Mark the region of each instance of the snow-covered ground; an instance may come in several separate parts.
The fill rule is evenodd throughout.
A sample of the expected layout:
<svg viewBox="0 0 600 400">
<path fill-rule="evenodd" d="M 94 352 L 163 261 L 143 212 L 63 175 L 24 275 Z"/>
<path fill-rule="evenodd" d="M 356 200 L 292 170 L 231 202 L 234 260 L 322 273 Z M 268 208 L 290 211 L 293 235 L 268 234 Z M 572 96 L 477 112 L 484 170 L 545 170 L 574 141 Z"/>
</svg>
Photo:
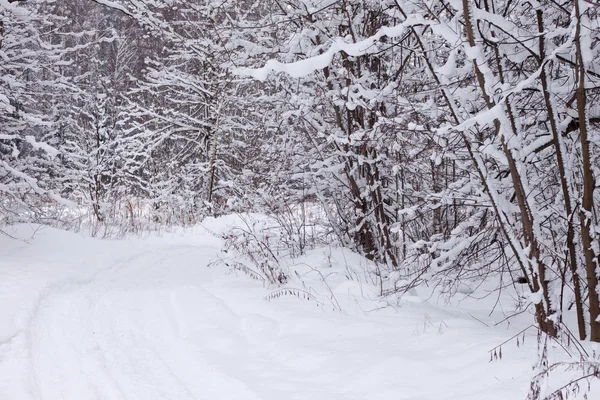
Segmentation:
<svg viewBox="0 0 600 400">
<path fill-rule="evenodd" d="M 396 307 L 381 307 L 383 303 L 376 298 L 378 287 L 348 276 L 362 258 L 343 250 L 319 249 L 298 260 L 294 284 L 314 285 L 315 300 L 302 300 L 290 294 L 269 300 L 264 299 L 273 291 L 245 275 L 207 265 L 221 256 L 221 240 L 201 227 L 140 239 L 100 240 L 50 228 L 20 225 L 9 232 L 28 241 L 18 241 L 0 236 L 0 400 L 145 400 L 162 399 L 185 400 L 280 400 L 287 399 L 326 400 L 342 399 L 405 400 L 492 400 L 523 399 L 528 391 L 536 350 L 534 338 L 519 347 L 511 342 L 504 347 L 502 360 L 490 362 L 489 350 L 522 329 L 518 324 L 493 326 L 494 318 L 487 315 L 489 308 L 472 303 L 470 308 L 445 307 L 434 299 L 425 301 L 416 296 L 408 296 Z M 210 231 L 219 231 L 219 221 L 212 221 Z"/>
</svg>

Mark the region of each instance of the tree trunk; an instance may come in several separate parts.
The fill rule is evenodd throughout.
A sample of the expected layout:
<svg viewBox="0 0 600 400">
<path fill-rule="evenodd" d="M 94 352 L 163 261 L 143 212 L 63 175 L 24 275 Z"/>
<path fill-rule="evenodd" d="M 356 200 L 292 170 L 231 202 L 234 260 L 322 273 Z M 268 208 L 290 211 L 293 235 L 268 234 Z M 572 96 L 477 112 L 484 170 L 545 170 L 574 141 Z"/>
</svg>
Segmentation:
<svg viewBox="0 0 600 400">
<path fill-rule="evenodd" d="M 600 342 L 600 322 L 598 318 L 600 314 L 600 303 L 597 290 L 598 278 L 596 270 L 598 262 L 597 256 L 592 247 L 593 236 L 592 223 L 592 215 L 594 203 L 593 199 L 595 183 L 595 178 L 592 170 L 586 110 L 587 106 L 587 100 L 585 88 L 585 69 L 581 39 L 581 32 L 582 26 L 579 0 L 574 0 L 575 5 L 576 31 L 575 39 L 576 49 L 576 64 L 578 85 L 577 90 L 577 102 L 582 158 L 583 180 L 583 195 L 580 216 L 582 243 L 585 260 L 585 266 L 587 278 L 589 298 L 590 336 L 591 341 Z"/>
<path fill-rule="evenodd" d="M 579 336 L 582 341 L 586 338 L 586 331 L 583 304 L 582 291 L 578 269 L 576 246 L 574 240 L 574 230 L 572 214 L 573 212 L 572 199 L 567 179 L 566 170 L 563 158 L 563 151 L 562 140 L 559 133 L 554 109 L 551 100 L 549 86 L 547 80 L 547 72 L 545 68 L 545 41 L 543 19 L 543 12 L 537 9 L 538 30 L 540 34 L 539 39 L 539 45 L 540 67 L 542 68 L 541 81 L 545 104 L 550 124 L 555 149 L 564 204 L 567 224 L 567 239 L 566 237 L 567 254 L 574 287 L 575 301 Z"/>
</svg>

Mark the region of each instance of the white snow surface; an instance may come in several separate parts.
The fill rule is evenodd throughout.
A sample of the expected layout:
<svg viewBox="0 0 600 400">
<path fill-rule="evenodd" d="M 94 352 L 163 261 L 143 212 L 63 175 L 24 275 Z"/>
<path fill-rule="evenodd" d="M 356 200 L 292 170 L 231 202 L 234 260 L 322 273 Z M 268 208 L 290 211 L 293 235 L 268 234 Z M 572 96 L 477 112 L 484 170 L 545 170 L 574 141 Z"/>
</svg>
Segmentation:
<svg viewBox="0 0 600 400">
<path fill-rule="evenodd" d="M 207 265 L 221 254 L 221 240 L 202 227 L 144 238 L 105 241 L 46 227 L 22 225 L 10 228 L 8 232 L 27 241 L 0 237 L 0 400 L 203 400 L 294 400 L 371 399 L 375 400 L 520 399 L 526 397 L 535 357 L 534 339 L 527 346 L 505 345 L 503 360 L 491 362 L 488 351 L 514 334 L 518 328 L 494 327 L 484 307 L 464 311 L 409 295 L 396 307 L 383 307 L 377 296 L 377 287 L 347 279 L 349 265 L 360 263 L 361 257 L 345 250 L 317 249 L 298 261 L 296 273 L 306 282 L 321 286 L 323 298 L 334 299 L 343 311 L 288 295 L 267 302 L 264 297 L 274 290 L 242 274 Z M 210 232 L 219 231 L 223 221 L 211 220 Z"/>
</svg>

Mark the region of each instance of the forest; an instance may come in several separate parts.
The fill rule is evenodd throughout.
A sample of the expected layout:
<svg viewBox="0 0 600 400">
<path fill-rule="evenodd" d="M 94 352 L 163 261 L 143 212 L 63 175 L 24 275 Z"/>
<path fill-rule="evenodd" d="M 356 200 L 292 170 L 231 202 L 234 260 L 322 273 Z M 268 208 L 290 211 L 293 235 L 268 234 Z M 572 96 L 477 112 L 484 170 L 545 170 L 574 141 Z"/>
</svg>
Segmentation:
<svg viewBox="0 0 600 400">
<path fill-rule="evenodd" d="M 0 233 L 10 235 L 7 227 L 23 223 L 38 223 L 106 238 L 197 224 L 205 218 L 240 213 L 271 215 L 278 227 L 280 245 L 296 256 L 324 243 L 353 250 L 373 263 L 380 296 L 399 296 L 425 284 L 447 299 L 461 293 L 465 286 L 492 285 L 491 296 L 516 289 L 526 292 L 516 308 L 532 314 L 532 322 L 541 335 L 556 343 L 600 342 L 600 110 L 600 3 L 592 0 L 39 0 L 0 0 Z M 225 236 L 227 246 L 247 254 L 270 285 L 284 284 L 287 279 L 266 242 L 249 229 L 244 238 Z M 583 377 L 600 377 L 600 364 L 582 348 L 576 358 Z M 530 398 L 541 398 L 533 380 Z M 562 389 L 547 398 L 563 399 Z"/>
</svg>

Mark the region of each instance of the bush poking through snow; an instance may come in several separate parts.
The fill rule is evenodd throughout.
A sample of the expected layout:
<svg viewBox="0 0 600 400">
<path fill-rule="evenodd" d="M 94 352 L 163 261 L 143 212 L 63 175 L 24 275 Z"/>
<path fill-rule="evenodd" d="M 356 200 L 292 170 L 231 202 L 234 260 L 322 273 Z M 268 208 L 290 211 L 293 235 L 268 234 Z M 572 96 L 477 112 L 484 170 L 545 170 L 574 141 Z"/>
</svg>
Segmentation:
<svg viewBox="0 0 600 400">
<path fill-rule="evenodd" d="M 583 346 L 571 334 L 567 334 L 566 343 L 550 337 L 539 330 L 538 335 L 538 347 L 539 353 L 538 360 L 534 368 L 534 375 L 531 381 L 529 394 L 526 400 L 574 400 L 579 399 L 588 400 L 597 399 L 600 387 L 600 364 L 595 353 L 590 356 Z M 549 338 L 558 343 L 563 350 L 568 354 L 569 358 L 565 360 L 553 361 L 549 354 L 548 344 Z M 571 354 L 574 350 L 575 354 Z"/>
<path fill-rule="evenodd" d="M 591 356 L 573 334 L 565 326 L 561 331 L 562 335 L 558 339 L 545 334 L 538 326 L 530 325 L 502 343 L 490 350 L 490 361 L 503 360 L 502 347 L 515 339 L 518 347 L 524 345 L 526 336 L 525 332 L 531 329 L 537 329 L 538 359 L 534 367 L 533 376 L 531 380 L 527 400 L 575 400 L 579 399 L 586 400 L 596 399 L 600 388 L 600 364 L 595 353 Z M 556 345 L 549 348 L 548 343 Z"/>
<path fill-rule="evenodd" d="M 255 279 L 261 280 L 272 285 L 279 285 L 284 284 L 288 281 L 288 277 L 282 270 L 279 260 L 272 247 L 273 241 L 269 242 L 269 234 L 265 229 L 265 224 L 260 221 L 250 221 L 243 219 L 245 227 L 236 227 L 221 235 L 224 242 L 223 251 L 229 254 L 232 261 L 222 260 L 216 261 L 237 270 L 243 272 Z"/>
<path fill-rule="evenodd" d="M 271 301 L 279 298 L 285 296 L 294 296 L 300 298 L 298 299 L 311 300 L 315 301 L 320 305 L 317 299 L 307 291 L 305 290 L 294 288 L 282 288 L 274 291 L 265 296 L 265 300 Z"/>
</svg>

